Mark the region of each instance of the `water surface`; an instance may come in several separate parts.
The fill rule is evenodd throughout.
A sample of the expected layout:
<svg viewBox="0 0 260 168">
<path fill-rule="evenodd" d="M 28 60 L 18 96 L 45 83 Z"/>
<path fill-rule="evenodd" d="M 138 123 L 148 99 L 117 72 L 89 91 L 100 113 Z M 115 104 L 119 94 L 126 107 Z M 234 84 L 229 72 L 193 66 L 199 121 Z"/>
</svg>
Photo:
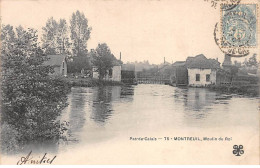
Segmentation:
<svg viewBox="0 0 260 168">
<path fill-rule="evenodd" d="M 60 143 L 59 150 L 68 150 L 76 145 L 100 143 L 106 142 L 114 138 L 125 136 L 127 140 L 130 135 L 142 135 L 146 136 L 158 133 L 164 130 L 171 130 L 171 132 L 177 132 L 181 130 L 191 130 L 195 128 L 205 132 L 209 131 L 216 128 L 223 128 L 224 131 L 237 126 L 251 128 L 257 130 L 258 122 L 257 114 L 258 102 L 258 98 L 251 98 L 234 95 L 226 95 L 211 91 L 204 88 L 179 88 L 166 85 L 145 84 L 141 84 L 136 86 L 113 86 L 86 88 L 73 87 L 68 99 L 69 106 L 62 113 L 61 119 L 69 122 L 70 126 L 67 133 L 68 141 L 64 143 Z"/>
</svg>

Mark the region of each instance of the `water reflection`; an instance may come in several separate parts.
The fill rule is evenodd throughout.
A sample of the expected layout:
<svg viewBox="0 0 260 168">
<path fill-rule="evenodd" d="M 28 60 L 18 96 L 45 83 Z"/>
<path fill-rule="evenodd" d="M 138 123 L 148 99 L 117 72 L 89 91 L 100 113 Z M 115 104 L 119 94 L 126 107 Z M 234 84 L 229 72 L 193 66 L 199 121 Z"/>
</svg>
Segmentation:
<svg viewBox="0 0 260 168">
<path fill-rule="evenodd" d="M 175 102 L 179 102 L 177 103 L 183 102 L 184 111 L 183 112 L 184 122 L 187 126 L 198 127 L 206 127 L 214 125 L 217 123 L 221 123 L 221 125 L 225 123 L 225 119 L 224 121 L 223 118 L 228 119 L 229 105 L 229 100 L 233 97 L 230 95 L 225 95 L 203 88 L 176 88 L 174 96 L 175 100 Z"/>
<path fill-rule="evenodd" d="M 70 118 L 69 122 L 77 123 L 72 125 L 71 126 L 70 131 L 74 132 L 77 131 L 78 131 L 84 126 L 85 122 L 85 115 L 86 115 L 84 111 L 86 104 L 86 99 L 88 95 L 83 88 L 79 88 L 79 93 L 72 92 L 71 98 L 70 105 L 71 112 L 69 118 Z"/>
<path fill-rule="evenodd" d="M 136 134 L 148 136 L 155 133 L 167 130 L 171 132 L 177 132 L 181 130 L 188 131 L 192 128 L 199 128 L 207 134 L 208 130 L 222 127 L 223 131 L 237 126 L 242 127 L 254 127 L 259 125 L 259 121 L 257 117 L 258 113 L 257 109 L 259 100 L 256 98 L 245 98 L 232 95 L 225 95 L 202 88 L 181 88 L 162 85 L 151 85 L 146 84 L 134 86 L 113 86 L 86 88 L 72 88 L 71 92 L 68 96 L 68 100 L 69 106 L 63 110 L 60 120 L 70 122 L 69 127 L 66 133 L 67 141 L 60 140 L 59 143 L 45 142 L 30 143 L 23 149 L 27 154 L 30 150 L 42 152 L 58 152 L 69 151 L 75 147 L 74 145 L 78 145 L 107 142 L 113 138 L 122 136 L 127 138 Z M 259 129 L 258 127 L 253 129 Z"/>
<path fill-rule="evenodd" d="M 187 88 L 185 95 L 186 93 L 186 98 L 184 102 L 185 107 L 187 107 L 184 109 L 191 111 L 202 111 L 206 109 L 206 110 L 211 109 L 211 107 L 214 103 L 216 99 L 216 93 L 214 92 L 209 92 L 208 90 L 201 88 L 189 88 L 188 90 Z"/>
<path fill-rule="evenodd" d="M 72 88 L 72 92 L 69 96 L 69 101 L 68 99 L 69 107 L 63 111 L 63 119 L 76 124 L 72 124 L 70 131 L 73 132 L 78 131 L 84 126 L 87 116 L 85 115 L 89 115 L 90 119 L 100 124 L 105 122 L 112 116 L 113 112 L 113 103 L 123 101 L 124 98 L 128 101 L 132 99 L 132 95 L 134 95 L 134 88 L 131 86 L 124 87 L 118 86 L 104 86 L 106 87 L 86 88 Z"/>
<path fill-rule="evenodd" d="M 120 92 L 121 88 L 119 87 L 99 87 L 93 96 L 92 114 L 91 117 L 95 122 L 105 122 L 112 114 L 113 110 L 112 106 L 111 101 L 114 101 L 120 98 Z"/>
<path fill-rule="evenodd" d="M 240 98 L 235 96 L 225 95 L 210 91 L 204 88 L 180 88 L 163 85 L 138 85 L 136 86 L 113 86 L 86 88 L 73 88 L 68 100 L 69 106 L 64 111 L 62 117 L 65 120 L 70 122 L 69 132 L 72 138 L 79 141 L 79 143 L 91 143 L 99 141 L 105 141 L 111 138 L 130 132 L 147 134 L 158 131 L 171 129 L 173 130 L 188 129 L 192 127 L 204 128 L 227 127 L 239 124 L 242 125 L 250 125 L 259 121 L 244 112 L 243 107 L 247 107 L 246 111 L 252 113 L 256 113 L 253 107 L 257 107 L 257 99 Z"/>
<path fill-rule="evenodd" d="M 134 86 L 128 86 L 126 87 L 122 87 L 121 89 L 120 98 L 122 98 L 127 97 L 132 98 L 132 95 L 134 95 Z M 131 97 L 127 96 L 130 95 L 131 95 Z"/>
</svg>

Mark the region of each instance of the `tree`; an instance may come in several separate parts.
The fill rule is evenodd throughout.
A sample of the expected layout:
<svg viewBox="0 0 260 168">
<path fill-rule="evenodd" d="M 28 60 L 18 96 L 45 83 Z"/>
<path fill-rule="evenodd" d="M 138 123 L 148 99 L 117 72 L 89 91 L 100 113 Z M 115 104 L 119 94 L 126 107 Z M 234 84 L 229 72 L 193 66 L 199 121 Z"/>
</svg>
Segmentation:
<svg viewBox="0 0 260 168">
<path fill-rule="evenodd" d="M 253 66 L 257 67 L 258 63 L 257 64 L 257 59 L 256 58 L 257 54 L 253 54 L 253 56 L 249 58 L 248 63 L 247 61 L 247 66 L 250 67 L 255 67 Z"/>
<path fill-rule="evenodd" d="M 241 68 L 241 62 L 240 62 L 236 60 L 234 62 L 234 66 L 235 66 L 239 68 Z"/>
<path fill-rule="evenodd" d="M 115 61 L 117 61 L 113 54 L 111 52 L 109 48 L 106 43 L 101 43 L 103 44 L 98 44 L 96 50 L 91 50 L 90 54 L 93 60 L 92 62 L 95 67 L 96 65 L 97 71 L 99 74 L 99 80 L 103 79 L 106 74 L 107 74 L 109 69 L 111 69 L 114 65 Z"/>
<path fill-rule="evenodd" d="M 70 45 L 68 35 L 68 28 L 67 23 L 65 19 L 60 19 L 59 24 L 58 22 L 57 37 L 57 41 L 58 45 L 59 53 L 67 53 L 70 51 L 68 51 L 70 47 Z"/>
<path fill-rule="evenodd" d="M 7 50 L 8 49 L 8 45 L 12 44 L 14 42 L 15 38 L 15 33 L 13 29 L 13 26 L 12 26 L 8 24 L 9 25 L 2 25 L 1 30 L 1 47 L 3 50 Z"/>
<path fill-rule="evenodd" d="M 85 52 L 86 52 L 87 45 L 87 41 L 90 37 L 91 29 L 92 28 L 88 26 L 88 21 L 84 14 L 78 11 L 75 12 L 77 13 L 73 13 L 70 22 L 70 27 L 71 35 L 70 35 L 72 42 L 72 50 L 74 55 L 78 56 L 78 54 Z"/>
<path fill-rule="evenodd" d="M 246 67 L 248 62 L 247 59 L 248 58 L 245 58 L 242 64 L 243 67 Z"/>
<path fill-rule="evenodd" d="M 45 50 L 45 53 L 48 54 L 59 54 L 68 53 L 70 45 L 68 35 L 68 27 L 65 19 L 61 19 L 58 21 L 54 20 L 52 16 L 51 18 L 48 19 L 46 24 L 45 27 L 41 28 L 43 29 L 42 41 L 42 45 Z"/>
<path fill-rule="evenodd" d="M 56 20 L 52 19 L 54 18 L 52 17 L 47 20 L 45 27 L 42 28 L 43 32 L 42 37 L 42 46 L 45 50 L 45 53 L 48 54 L 56 54 L 57 50 L 56 50 L 58 46 L 57 45 L 57 40 L 56 42 L 57 34 L 58 24 Z"/>
<path fill-rule="evenodd" d="M 82 69 L 83 70 L 90 70 L 91 68 L 90 62 L 88 58 L 86 52 L 85 54 L 83 53 L 77 56 L 78 57 L 73 57 L 73 61 L 68 62 L 68 72 L 71 73 L 80 73 Z"/>
<path fill-rule="evenodd" d="M 25 30 L 21 27 L 16 28 L 17 34 L 7 48 L 1 48 L 2 72 L 2 87 L 1 85 L 2 92 L 1 123 L 10 125 L 13 128 L 19 133 L 19 141 L 22 142 L 29 140 L 42 139 L 40 140 L 56 138 L 61 136 L 59 121 L 56 120 L 60 113 L 66 106 L 67 94 L 70 88 L 61 79 L 52 77 L 49 74 L 54 72 L 53 67 L 42 64 L 48 59 L 39 46 L 37 41 L 38 39 L 37 32 L 32 29 Z"/>
</svg>

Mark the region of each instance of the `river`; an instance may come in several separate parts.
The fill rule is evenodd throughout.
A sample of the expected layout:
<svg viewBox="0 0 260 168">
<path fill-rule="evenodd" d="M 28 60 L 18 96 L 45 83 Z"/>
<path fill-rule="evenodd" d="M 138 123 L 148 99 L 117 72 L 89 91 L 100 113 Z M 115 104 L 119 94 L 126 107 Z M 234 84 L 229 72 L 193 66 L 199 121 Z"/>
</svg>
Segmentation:
<svg viewBox="0 0 260 168">
<path fill-rule="evenodd" d="M 68 107 L 64 109 L 60 119 L 69 122 L 68 130 L 66 133 L 67 141 L 62 141 L 58 144 L 42 144 L 42 146 L 37 145 L 38 152 L 52 151 L 62 156 L 57 157 L 57 162 L 64 164 L 77 164 L 81 163 L 88 164 L 137 164 L 148 163 L 155 164 L 160 163 L 177 164 L 188 163 L 182 161 L 182 155 L 190 159 L 190 164 L 194 163 L 198 164 L 211 163 L 218 163 L 214 158 L 215 154 L 213 152 L 211 157 L 208 149 L 200 146 L 206 144 L 210 150 L 232 156 L 232 146 L 237 143 L 247 145 L 247 150 L 257 151 L 254 145 L 259 139 L 259 131 L 258 105 L 259 99 L 235 95 L 226 95 L 211 91 L 205 88 L 179 88 L 166 85 L 148 84 L 141 84 L 134 86 L 79 87 L 74 87 L 68 97 Z M 222 143 L 176 142 L 164 142 L 164 137 L 180 136 L 192 136 L 197 137 L 201 136 L 231 138 L 231 140 Z M 162 138 L 161 141 L 147 143 L 129 141 L 130 137 L 141 137 Z M 174 158 L 163 158 L 164 153 L 166 155 L 174 155 Z M 82 156 L 75 160 L 69 160 L 75 155 Z M 208 161 L 197 160 L 202 157 L 208 157 Z M 232 163 L 232 159 L 225 157 L 227 163 Z M 149 155 L 149 158 L 143 158 L 143 155 Z M 135 153 L 137 148 L 141 154 Z M 197 150 L 202 151 L 197 155 Z M 131 156 L 129 160 L 129 153 Z"/>
<path fill-rule="evenodd" d="M 223 127 L 223 129 L 236 126 L 244 126 L 249 127 L 258 125 L 258 118 L 253 116 L 257 116 L 258 99 L 254 98 L 247 98 L 235 95 L 225 95 L 214 92 L 204 88 L 179 88 L 166 85 L 144 84 L 140 84 L 136 86 L 112 86 L 88 88 L 80 88 L 82 87 L 73 88 L 68 100 L 69 105 L 64 111 L 62 115 L 62 120 L 69 121 L 70 127 L 68 132 L 69 140 L 79 143 L 91 143 L 108 140 L 113 137 L 124 134 L 132 134 L 157 132 L 166 128 L 176 130 L 194 128 L 210 128 Z"/>
</svg>

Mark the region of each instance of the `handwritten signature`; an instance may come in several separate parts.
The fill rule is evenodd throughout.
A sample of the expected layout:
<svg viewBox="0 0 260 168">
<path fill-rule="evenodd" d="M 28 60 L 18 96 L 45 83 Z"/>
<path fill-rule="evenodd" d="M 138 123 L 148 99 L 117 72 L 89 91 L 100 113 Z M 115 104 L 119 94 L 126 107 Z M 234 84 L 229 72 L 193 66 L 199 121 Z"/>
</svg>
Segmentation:
<svg viewBox="0 0 260 168">
<path fill-rule="evenodd" d="M 21 157 L 17 163 L 17 165 L 34 164 L 52 164 L 56 157 L 57 156 L 51 157 L 47 157 L 47 153 L 46 153 L 41 157 L 39 158 L 41 159 L 34 159 L 32 155 L 31 157 L 32 151 L 30 151 L 28 155 L 24 157 L 24 156 Z"/>
</svg>

